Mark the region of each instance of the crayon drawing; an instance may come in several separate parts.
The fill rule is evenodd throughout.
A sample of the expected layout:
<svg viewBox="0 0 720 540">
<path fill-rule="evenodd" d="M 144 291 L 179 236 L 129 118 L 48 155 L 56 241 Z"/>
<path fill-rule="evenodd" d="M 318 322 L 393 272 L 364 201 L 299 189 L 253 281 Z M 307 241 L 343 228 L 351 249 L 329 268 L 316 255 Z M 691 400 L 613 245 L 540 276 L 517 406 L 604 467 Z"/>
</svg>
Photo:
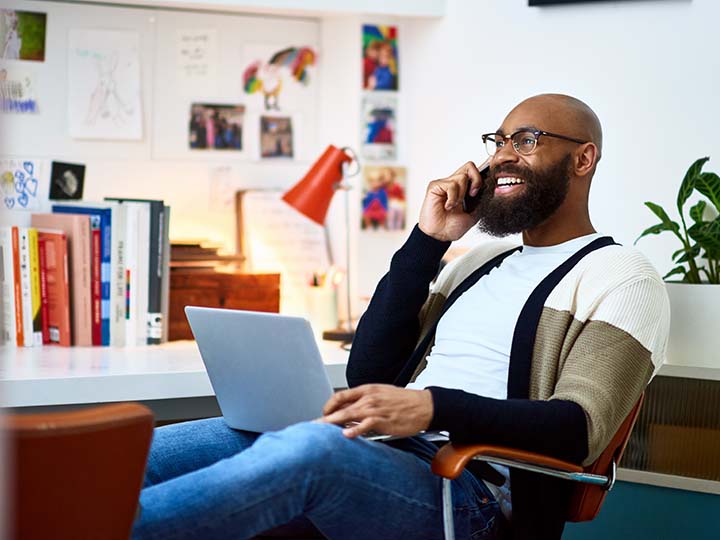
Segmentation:
<svg viewBox="0 0 720 540">
<path fill-rule="evenodd" d="M 142 139 L 142 119 L 140 90 L 139 35 L 136 31 L 71 30 L 69 52 L 69 111 L 70 133 L 72 137 L 88 139 Z"/>
</svg>

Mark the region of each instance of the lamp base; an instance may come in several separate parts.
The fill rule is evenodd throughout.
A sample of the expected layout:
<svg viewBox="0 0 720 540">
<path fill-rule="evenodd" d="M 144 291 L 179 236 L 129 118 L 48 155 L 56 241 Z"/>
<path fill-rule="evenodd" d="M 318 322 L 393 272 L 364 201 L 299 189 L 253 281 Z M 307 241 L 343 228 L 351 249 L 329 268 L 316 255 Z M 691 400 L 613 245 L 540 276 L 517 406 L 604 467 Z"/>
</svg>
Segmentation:
<svg viewBox="0 0 720 540">
<path fill-rule="evenodd" d="M 322 333 L 323 340 L 334 341 L 340 341 L 346 343 L 351 343 L 353 340 L 355 332 L 354 330 L 350 330 L 343 328 L 335 328 L 337 329 L 327 330 Z"/>
</svg>

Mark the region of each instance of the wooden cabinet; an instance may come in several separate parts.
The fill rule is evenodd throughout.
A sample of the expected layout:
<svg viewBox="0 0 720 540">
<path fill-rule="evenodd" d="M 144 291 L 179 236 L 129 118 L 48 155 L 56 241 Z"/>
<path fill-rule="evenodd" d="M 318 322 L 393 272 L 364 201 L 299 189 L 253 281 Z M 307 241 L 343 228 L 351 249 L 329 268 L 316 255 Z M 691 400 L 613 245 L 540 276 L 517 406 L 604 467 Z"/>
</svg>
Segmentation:
<svg viewBox="0 0 720 540">
<path fill-rule="evenodd" d="M 280 304 L 280 274 L 257 274 L 189 271 L 175 269 L 171 272 L 170 283 L 169 316 L 169 340 L 194 339 L 183 309 L 187 305 L 270 312 L 279 312 Z"/>
</svg>

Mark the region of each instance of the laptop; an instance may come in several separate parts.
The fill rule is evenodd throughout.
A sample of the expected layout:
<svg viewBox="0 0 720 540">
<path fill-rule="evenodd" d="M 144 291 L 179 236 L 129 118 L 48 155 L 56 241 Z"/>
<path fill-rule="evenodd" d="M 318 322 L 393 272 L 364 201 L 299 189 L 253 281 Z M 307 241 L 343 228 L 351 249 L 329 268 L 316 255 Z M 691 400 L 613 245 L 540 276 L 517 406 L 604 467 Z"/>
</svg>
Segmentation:
<svg viewBox="0 0 720 540">
<path fill-rule="evenodd" d="M 309 322 L 303 318 L 270 313 L 186 306 L 185 311 L 225 421 L 231 428 L 260 433 L 279 430 L 295 423 L 317 419 L 322 416 L 322 409 L 333 391 Z M 370 441 L 391 441 L 401 437 L 371 431 L 361 436 Z M 420 432 L 428 440 L 448 440 L 445 432 L 429 432 Z M 350 421 L 346 427 L 358 424 Z"/>
<path fill-rule="evenodd" d="M 276 431 L 295 423 L 316 419 L 322 416 L 322 409 L 333 391 L 309 322 L 304 318 L 268 313 L 187 306 L 185 311 L 225 421 L 231 428 L 256 432 Z"/>
</svg>

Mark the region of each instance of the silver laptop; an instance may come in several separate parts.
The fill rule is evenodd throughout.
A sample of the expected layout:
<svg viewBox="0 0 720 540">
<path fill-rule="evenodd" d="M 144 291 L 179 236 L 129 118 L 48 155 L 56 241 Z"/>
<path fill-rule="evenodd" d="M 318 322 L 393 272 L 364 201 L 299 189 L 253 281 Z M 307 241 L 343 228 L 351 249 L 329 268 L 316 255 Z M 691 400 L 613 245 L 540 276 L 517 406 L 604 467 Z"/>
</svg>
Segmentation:
<svg viewBox="0 0 720 540">
<path fill-rule="evenodd" d="M 320 418 L 323 406 L 333 391 L 309 323 L 303 318 L 267 313 L 186 306 L 185 311 L 225 421 L 232 428 L 257 432 L 275 431 L 295 423 Z"/>
</svg>

